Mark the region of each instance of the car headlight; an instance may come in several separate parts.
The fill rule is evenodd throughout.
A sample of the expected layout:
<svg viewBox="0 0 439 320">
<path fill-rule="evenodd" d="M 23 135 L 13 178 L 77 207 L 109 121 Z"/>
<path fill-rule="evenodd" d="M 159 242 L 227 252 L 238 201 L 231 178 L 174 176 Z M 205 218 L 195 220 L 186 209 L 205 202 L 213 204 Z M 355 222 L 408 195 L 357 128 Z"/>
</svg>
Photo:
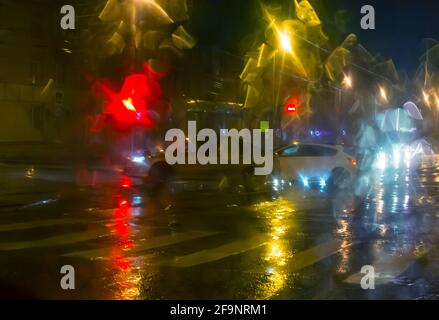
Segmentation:
<svg viewBox="0 0 439 320">
<path fill-rule="evenodd" d="M 144 164 L 146 160 L 147 159 L 143 156 L 132 156 L 131 159 L 132 162 L 139 164 Z"/>
</svg>

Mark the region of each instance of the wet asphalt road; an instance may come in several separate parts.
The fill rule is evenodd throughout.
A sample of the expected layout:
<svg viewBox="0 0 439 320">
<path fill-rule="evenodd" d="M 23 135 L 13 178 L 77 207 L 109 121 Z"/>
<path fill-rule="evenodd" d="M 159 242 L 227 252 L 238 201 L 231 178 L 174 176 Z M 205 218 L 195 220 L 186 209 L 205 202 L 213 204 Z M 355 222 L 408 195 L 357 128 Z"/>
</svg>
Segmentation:
<svg viewBox="0 0 439 320">
<path fill-rule="evenodd" d="M 353 194 L 347 192 L 329 197 L 326 193 L 289 190 L 278 195 L 223 193 L 163 193 L 150 196 L 137 187 L 122 188 L 119 175 L 103 170 L 75 169 L 64 167 L 13 165 L 0 165 L 0 293 L 1 297 L 72 299 L 433 299 L 439 299 L 439 166 L 425 166 L 417 171 L 377 173 L 367 198 L 360 204 L 353 201 Z M 372 265 L 377 273 L 375 290 L 361 289 L 361 268 L 366 265 Z M 64 264 L 75 267 L 75 290 L 62 290 L 60 269 Z"/>
</svg>

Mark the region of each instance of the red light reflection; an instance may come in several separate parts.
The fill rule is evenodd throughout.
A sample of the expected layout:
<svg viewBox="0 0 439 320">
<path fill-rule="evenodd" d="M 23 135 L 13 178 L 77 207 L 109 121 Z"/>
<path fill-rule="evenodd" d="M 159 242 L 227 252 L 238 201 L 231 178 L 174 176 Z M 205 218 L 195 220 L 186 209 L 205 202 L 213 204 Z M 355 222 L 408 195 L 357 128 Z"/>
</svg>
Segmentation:
<svg viewBox="0 0 439 320">
<path fill-rule="evenodd" d="M 128 176 L 125 175 L 121 177 L 121 185 L 123 188 L 127 188 L 128 189 L 132 187 L 133 183 L 132 184 L 132 179 Z"/>
</svg>

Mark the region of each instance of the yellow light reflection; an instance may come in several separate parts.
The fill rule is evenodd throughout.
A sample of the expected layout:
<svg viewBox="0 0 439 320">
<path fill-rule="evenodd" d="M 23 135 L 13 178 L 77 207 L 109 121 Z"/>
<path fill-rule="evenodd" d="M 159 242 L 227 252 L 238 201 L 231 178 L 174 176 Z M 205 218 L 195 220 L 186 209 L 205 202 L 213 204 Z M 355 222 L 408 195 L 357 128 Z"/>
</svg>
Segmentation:
<svg viewBox="0 0 439 320">
<path fill-rule="evenodd" d="M 438 97 L 437 93 L 434 93 L 435 102 L 436 104 L 436 108 L 439 109 L 439 95 Z"/>
<path fill-rule="evenodd" d="M 388 101 L 388 95 L 386 90 L 383 86 L 379 86 L 380 96 L 383 101 L 383 102 L 387 103 Z"/>
<path fill-rule="evenodd" d="M 338 223 L 338 228 L 336 229 L 336 233 L 337 237 L 341 238 L 342 240 L 339 253 L 340 253 L 341 259 L 338 263 L 336 270 L 337 274 L 347 274 L 350 270 L 350 255 L 351 251 L 352 233 L 348 221 L 344 220 L 340 220 Z"/>
<path fill-rule="evenodd" d="M 288 233 L 288 225 L 291 225 L 291 221 L 287 221 L 294 212 L 291 202 L 280 198 L 273 201 L 263 202 L 254 206 L 255 211 L 261 214 L 268 227 L 268 232 L 270 236 L 270 240 L 267 244 L 263 259 L 268 265 L 265 271 L 267 277 L 267 281 L 261 289 L 260 296 L 261 299 L 267 299 L 272 297 L 278 293 L 286 284 L 288 276 L 288 260 L 292 258 L 293 254 L 286 236 Z"/>
<path fill-rule="evenodd" d="M 422 90 L 423 97 L 424 101 L 427 106 L 430 106 L 430 95 L 424 90 Z"/>
<path fill-rule="evenodd" d="M 32 179 L 34 177 L 35 173 L 35 169 L 34 167 L 30 167 L 26 169 L 25 176 L 30 179 Z"/>
<path fill-rule="evenodd" d="M 353 86 L 353 84 L 352 77 L 348 75 L 344 75 L 344 78 L 342 83 L 344 87 L 348 88 L 352 88 Z"/>
</svg>

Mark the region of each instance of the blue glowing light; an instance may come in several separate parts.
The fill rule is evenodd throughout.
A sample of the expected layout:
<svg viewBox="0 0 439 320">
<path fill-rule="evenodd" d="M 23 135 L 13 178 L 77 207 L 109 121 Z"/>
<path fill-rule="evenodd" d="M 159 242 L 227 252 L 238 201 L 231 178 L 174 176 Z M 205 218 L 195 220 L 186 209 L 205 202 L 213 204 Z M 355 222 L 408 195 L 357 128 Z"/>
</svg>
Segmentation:
<svg viewBox="0 0 439 320">
<path fill-rule="evenodd" d="M 303 182 L 304 187 L 307 187 L 305 188 L 309 187 L 309 181 L 307 177 L 303 177 L 302 180 L 302 184 Z"/>
<path fill-rule="evenodd" d="M 143 199 L 142 196 L 139 196 L 137 195 L 133 197 L 133 202 L 132 200 L 133 205 L 141 205 L 143 203 Z"/>
<path fill-rule="evenodd" d="M 143 156 L 134 156 L 133 155 L 132 160 L 134 163 L 138 163 L 140 164 L 145 162 L 145 157 Z"/>
</svg>

